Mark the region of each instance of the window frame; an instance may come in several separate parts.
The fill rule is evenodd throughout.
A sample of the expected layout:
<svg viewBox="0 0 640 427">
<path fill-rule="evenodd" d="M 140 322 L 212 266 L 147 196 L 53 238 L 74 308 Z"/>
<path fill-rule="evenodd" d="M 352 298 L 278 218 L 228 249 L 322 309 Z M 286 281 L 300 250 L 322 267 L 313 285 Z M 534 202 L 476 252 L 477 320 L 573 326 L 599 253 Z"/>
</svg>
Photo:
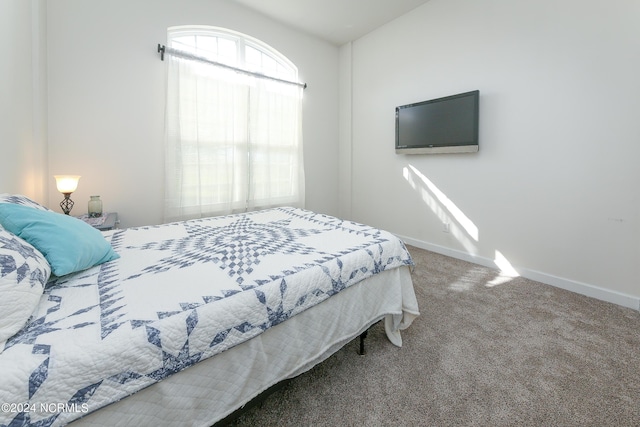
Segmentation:
<svg viewBox="0 0 640 427">
<path fill-rule="evenodd" d="M 172 48 L 180 49 L 173 45 L 174 38 L 182 36 L 207 37 L 218 37 L 233 40 L 236 44 L 236 51 L 237 63 L 231 64 L 206 55 L 206 52 L 190 51 L 190 52 L 217 62 L 268 76 L 286 80 L 297 81 L 298 77 L 298 67 L 284 55 L 269 45 L 253 37 L 240 32 L 220 27 L 200 25 L 185 25 L 183 26 L 173 26 L 168 28 L 167 33 L 167 45 Z M 247 67 L 246 56 L 246 48 L 249 47 L 255 49 L 261 53 L 271 58 L 277 63 L 289 71 L 288 73 L 270 73 Z"/>
<path fill-rule="evenodd" d="M 241 177 L 236 175 L 236 183 L 246 188 L 238 193 L 239 187 L 235 186 L 229 191 L 218 191 L 202 193 L 203 189 L 224 188 L 224 184 L 207 184 L 204 188 L 197 184 L 195 180 L 190 179 L 182 184 L 182 191 L 187 190 L 191 203 L 172 205 L 166 204 L 165 219 L 181 219 L 170 213 L 178 210 L 184 213 L 197 211 L 210 213 L 215 212 L 224 213 L 223 206 L 230 206 L 233 212 L 265 207 L 287 205 L 304 207 L 304 160 L 300 157 L 302 140 L 298 138 L 298 143 L 290 147 L 286 144 L 281 145 L 269 143 L 267 147 L 250 140 L 246 141 L 246 153 L 242 148 L 231 141 L 221 143 L 229 149 L 238 152 L 244 164 L 237 170 L 245 170 L 247 174 Z M 175 50 L 181 50 L 210 61 L 256 74 L 264 77 L 293 82 L 298 81 L 298 69 L 292 62 L 276 49 L 257 39 L 242 33 L 224 28 L 200 25 L 170 26 L 167 31 L 167 46 Z M 289 173 L 270 175 L 272 179 L 260 184 L 252 181 L 254 172 L 259 172 L 250 158 L 263 155 L 282 159 L 288 156 L 291 160 L 279 162 L 284 166 L 290 166 Z M 218 52 L 219 42 L 215 42 L 216 52 L 212 55 L 213 50 L 198 49 L 198 37 L 209 37 L 229 40 L 235 43 L 235 61 L 224 60 Z M 267 57 L 277 65 L 270 70 L 248 66 L 246 51 L 251 48 L 261 55 L 260 63 Z M 190 168 L 183 166 L 192 163 L 194 174 L 204 166 L 201 162 L 182 162 L 183 173 L 192 173 Z M 187 149 L 202 150 L 197 140 L 182 139 L 182 143 Z M 180 37 L 194 37 L 190 48 L 179 40 Z M 263 186 L 267 191 L 265 198 L 259 198 Z M 273 188 L 284 190 L 281 194 L 273 193 Z M 222 147 L 211 147 L 212 155 Z M 172 192 L 167 200 L 177 200 Z M 230 200 L 222 197 L 222 193 L 231 195 Z M 285 175 L 293 178 L 295 174 L 298 178 L 284 179 Z M 210 196 L 203 200 L 205 193 Z M 235 197 L 244 193 L 244 197 Z M 301 128 L 298 132 L 301 139 Z M 290 156 L 298 157 L 297 161 Z M 218 164 L 213 161 L 212 166 Z M 225 57 L 231 58 L 232 54 Z"/>
</svg>

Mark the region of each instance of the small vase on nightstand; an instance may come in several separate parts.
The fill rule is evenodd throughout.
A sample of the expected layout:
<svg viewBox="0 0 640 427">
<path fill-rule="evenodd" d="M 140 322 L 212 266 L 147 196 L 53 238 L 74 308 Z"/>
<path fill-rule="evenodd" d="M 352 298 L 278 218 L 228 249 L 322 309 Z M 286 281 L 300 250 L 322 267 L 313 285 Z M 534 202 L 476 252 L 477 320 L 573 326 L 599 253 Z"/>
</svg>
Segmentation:
<svg viewBox="0 0 640 427">
<path fill-rule="evenodd" d="M 100 217 L 102 214 L 102 201 L 100 200 L 100 196 L 90 196 L 90 199 L 88 203 L 88 214 L 90 218 Z"/>
</svg>

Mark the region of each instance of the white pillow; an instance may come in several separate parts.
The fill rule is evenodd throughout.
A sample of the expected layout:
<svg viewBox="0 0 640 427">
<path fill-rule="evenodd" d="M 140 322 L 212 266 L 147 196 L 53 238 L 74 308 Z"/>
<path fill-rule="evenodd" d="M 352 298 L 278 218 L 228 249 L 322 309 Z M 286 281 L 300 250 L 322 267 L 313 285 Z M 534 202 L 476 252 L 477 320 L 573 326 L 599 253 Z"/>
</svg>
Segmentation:
<svg viewBox="0 0 640 427">
<path fill-rule="evenodd" d="M 41 210 L 50 211 L 50 209 L 34 201 L 23 195 L 17 194 L 2 193 L 0 196 L 0 203 L 9 203 L 27 206 L 35 208 Z"/>
<path fill-rule="evenodd" d="M 41 253 L 30 244 L 6 230 L 0 229 L 0 354 L 5 346 L 5 341 L 25 326 L 37 307 L 51 273 L 51 267 Z"/>
</svg>

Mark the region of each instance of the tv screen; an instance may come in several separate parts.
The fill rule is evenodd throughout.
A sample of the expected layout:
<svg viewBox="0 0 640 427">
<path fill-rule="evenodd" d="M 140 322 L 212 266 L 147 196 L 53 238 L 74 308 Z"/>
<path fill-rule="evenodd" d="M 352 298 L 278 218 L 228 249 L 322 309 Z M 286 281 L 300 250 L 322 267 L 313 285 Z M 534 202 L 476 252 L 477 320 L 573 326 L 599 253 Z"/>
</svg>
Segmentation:
<svg viewBox="0 0 640 427">
<path fill-rule="evenodd" d="M 396 107 L 396 132 L 395 145 L 396 153 L 405 154 L 451 153 L 478 152 L 479 90 Z"/>
</svg>

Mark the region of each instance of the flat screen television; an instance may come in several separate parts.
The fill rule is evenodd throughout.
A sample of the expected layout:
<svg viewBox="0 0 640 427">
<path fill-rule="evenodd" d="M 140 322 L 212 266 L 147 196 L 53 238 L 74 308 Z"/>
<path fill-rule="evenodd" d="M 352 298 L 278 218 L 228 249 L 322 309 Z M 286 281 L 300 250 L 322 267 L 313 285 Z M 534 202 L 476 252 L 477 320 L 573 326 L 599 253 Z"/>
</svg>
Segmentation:
<svg viewBox="0 0 640 427">
<path fill-rule="evenodd" d="M 479 148 L 478 132 L 479 114 L 479 90 L 469 92 L 396 107 L 395 116 L 396 131 L 395 140 L 395 149 L 397 154 L 465 153 L 477 152 Z"/>
</svg>

